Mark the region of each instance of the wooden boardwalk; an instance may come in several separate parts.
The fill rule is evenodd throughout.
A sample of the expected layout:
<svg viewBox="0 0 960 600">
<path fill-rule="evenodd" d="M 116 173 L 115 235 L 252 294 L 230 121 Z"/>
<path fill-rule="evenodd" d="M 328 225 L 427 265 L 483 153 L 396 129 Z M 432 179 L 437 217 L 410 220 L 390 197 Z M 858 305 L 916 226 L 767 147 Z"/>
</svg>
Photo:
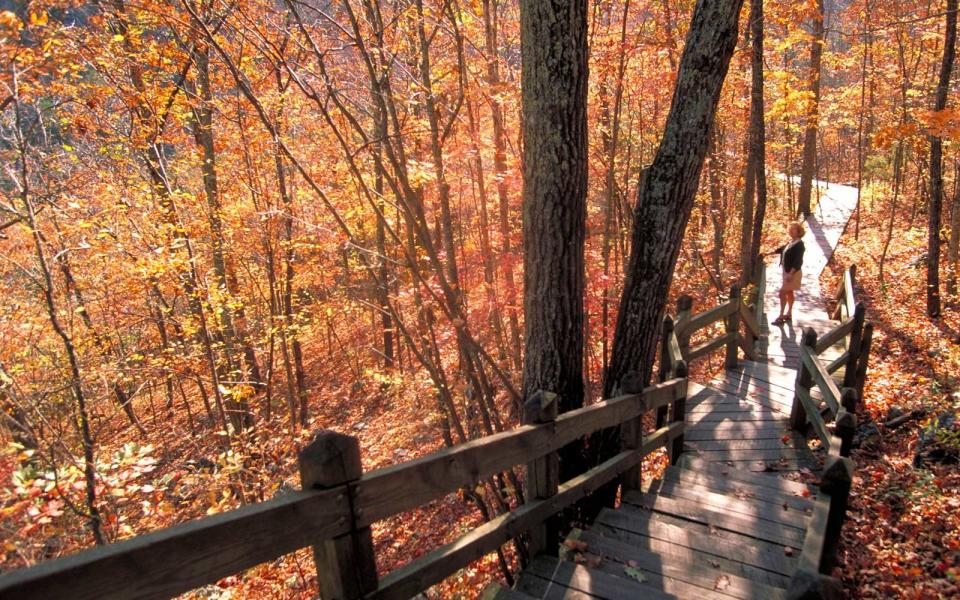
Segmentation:
<svg viewBox="0 0 960 600">
<path fill-rule="evenodd" d="M 778 328 L 768 325 L 779 309 L 780 268 L 775 260 L 768 263 L 764 309 L 756 361 L 742 361 L 738 369 L 729 369 L 702 383 L 690 383 L 688 389 L 684 453 L 658 480 L 643 482 L 640 490 L 625 492 L 617 509 L 604 509 L 590 527 L 572 532 L 559 557 L 541 555 L 531 562 L 513 590 L 490 588 L 487 596 L 500 598 L 603 599 L 655 598 L 743 598 L 770 599 L 787 598 L 787 589 L 798 565 L 814 509 L 818 488 L 802 483 L 801 471 L 818 471 L 824 455 L 810 450 L 805 436 L 792 430 L 789 421 L 794 398 L 803 327 L 813 327 L 821 336 L 838 325 L 828 316 L 818 280 L 855 206 L 856 189 L 833 185 L 824 191 L 816 213 L 808 219 L 803 286 L 795 304 L 793 323 Z M 824 352 L 828 361 L 844 352 L 840 347 Z"/>
</svg>

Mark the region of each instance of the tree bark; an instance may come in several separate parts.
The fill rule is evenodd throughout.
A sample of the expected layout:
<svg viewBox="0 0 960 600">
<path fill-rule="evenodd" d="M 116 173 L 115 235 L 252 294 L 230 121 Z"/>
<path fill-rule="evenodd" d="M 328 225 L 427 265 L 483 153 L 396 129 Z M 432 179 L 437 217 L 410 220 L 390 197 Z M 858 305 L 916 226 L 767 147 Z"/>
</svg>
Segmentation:
<svg viewBox="0 0 960 600">
<path fill-rule="evenodd" d="M 523 177 L 525 351 L 522 396 L 527 399 L 540 389 L 559 394 L 559 411 L 563 412 L 582 406 L 584 392 L 583 369 L 583 299 L 585 275 L 584 256 L 587 178 L 587 0 L 521 0 L 522 93 L 524 150 Z M 561 480 L 567 479 L 584 465 L 580 450 L 568 447 L 561 455 Z"/>
<path fill-rule="evenodd" d="M 810 49 L 810 90 L 813 96 L 808 110 L 803 150 L 800 186 L 798 204 L 798 212 L 805 217 L 810 215 L 812 186 L 816 165 L 816 161 L 819 112 L 821 68 L 824 34 L 824 7 L 823 0 L 816 0 L 817 12 L 813 20 L 813 36 Z"/>
<path fill-rule="evenodd" d="M 943 197 L 942 140 L 939 135 L 933 133 L 930 137 L 930 196 L 928 206 L 928 235 L 926 308 L 927 316 L 932 318 L 940 316 L 941 306 L 939 274 L 941 217 Z M 955 53 L 958 0 L 947 0 L 946 25 L 945 41 L 934 110 L 938 113 L 946 108 L 948 91 Z"/>
<path fill-rule="evenodd" d="M 763 71 L 764 17 L 763 0 L 751 0 L 750 21 L 752 32 L 752 55 L 751 70 L 752 80 L 751 103 L 751 149 L 750 158 L 754 175 L 756 198 L 749 251 L 743 266 L 743 284 L 752 281 L 758 267 L 763 225 L 765 216 L 767 199 L 767 185 L 765 169 L 766 158 L 764 111 L 764 75 Z"/>
<path fill-rule="evenodd" d="M 631 253 L 616 329 L 610 367 L 604 380 L 604 396 L 609 397 L 627 372 L 639 371 L 645 380 L 649 380 L 655 354 L 657 337 L 684 231 L 692 209 L 717 104 L 737 38 L 737 26 L 742 0 L 698 0 L 681 60 L 671 107 L 660 146 L 652 163 L 640 183 L 633 228 Z"/>
</svg>

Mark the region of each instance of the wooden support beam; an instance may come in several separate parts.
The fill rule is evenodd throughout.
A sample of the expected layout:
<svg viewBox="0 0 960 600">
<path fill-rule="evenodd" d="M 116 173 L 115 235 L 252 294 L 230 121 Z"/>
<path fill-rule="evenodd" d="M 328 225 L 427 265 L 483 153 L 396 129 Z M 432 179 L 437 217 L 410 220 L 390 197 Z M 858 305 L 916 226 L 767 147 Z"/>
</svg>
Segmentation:
<svg viewBox="0 0 960 600">
<path fill-rule="evenodd" d="M 734 284 L 731 288 L 728 302 L 732 307 L 726 319 L 726 331 L 728 336 L 732 336 L 733 339 L 729 339 L 726 346 L 725 368 L 730 369 L 735 369 L 738 365 L 738 350 L 737 337 L 739 334 L 740 319 L 741 289 L 739 285 Z"/>
<path fill-rule="evenodd" d="M 856 374 L 854 386 L 857 391 L 859 401 L 862 403 L 864 396 L 864 390 L 870 353 L 872 346 L 872 340 L 874 327 L 872 323 L 866 323 L 864 327 L 863 336 L 861 343 L 859 359 L 856 368 Z"/>
<path fill-rule="evenodd" d="M 356 519 L 360 511 L 351 492 L 344 494 L 343 502 L 351 507 L 350 531 L 343 535 L 321 540 L 313 546 L 321 597 L 327 600 L 356 600 L 377 588 L 378 580 L 372 536 L 370 527 L 356 527 Z M 302 488 L 307 489 L 328 489 L 353 483 L 360 479 L 362 471 L 358 438 L 323 429 L 315 437 L 311 443 L 302 449 L 298 457 Z"/>
<path fill-rule="evenodd" d="M 819 567 L 819 573 L 830 573 L 835 565 L 841 529 L 845 520 L 854 469 L 854 465 L 851 459 L 837 456 L 832 453 L 827 459 L 822 473 L 820 487 L 822 491 L 830 496 L 830 508 L 824 535 L 824 548 Z"/>
<path fill-rule="evenodd" d="M 672 354 L 671 345 L 677 344 L 673 320 L 670 315 L 665 315 L 662 322 L 661 329 L 659 379 L 662 383 L 673 377 L 674 360 Z M 657 410 L 656 417 L 656 428 L 662 427 L 666 421 L 667 411 L 667 407 L 665 406 Z"/>
<path fill-rule="evenodd" d="M 671 417 L 672 425 L 680 428 L 681 432 L 674 438 L 670 447 L 670 458 L 671 464 L 676 465 L 679 458 L 683 451 L 684 443 L 683 429 L 685 426 L 685 397 L 674 399 Z M 678 378 L 686 378 L 688 374 L 687 365 L 684 361 L 678 361 L 675 371 Z"/>
<path fill-rule="evenodd" d="M 554 450 L 527 463 L 525 497 L 527 502 L 546 500 L 556 495 L 559 485 L 559 453 Z M 558 415 L 558 396 L 554 393 L 541 390 L 533 394 L 524 404 L 523 421 L 524 425 L 537 425 L 555 422 Z M 531 558 L 542 552 L 556 549 L 559 538 L 560 524 L 555 514 L 532 527 L 529 532 L 528 554 Z"/>
<path fill-rule="evenodd" d="M 802 431 L 806 428 L 807 420 L 807 413 L 799 394 L 795 394 L 790 417 L 791 428 L 796 431 Z M 813 383 L 811 375 L 803 360 L 797 369 L 797 377 L 795 385 L 795 390 L 802 390 L 806 391 L 808 396 Z M 801 350 L 806 349 L 812 353 L 816 346 L 817 334 L 814 329 L 807 327 L 804 331 L 802 337 L 802 346 Z"/>
<path fill-rule="evenodd" d="M 853 320 L 853 325 L 848 343 L 847 351 L 849 356 L 844 375 L 843 386 L 854 386 L 856 382 L 856 371 L 860 355 L 864 324 L 865 314 L 865 306 L 862 301 L 856 304 Z"/>
<path fill-rule="evenodd" d="M 856 431 L 857 421 L 855 414 L 843 408 L 837 416 L 835 427 L 836 433 L 840 440 L 840 448 L 839 452 L 841 457 L 849 457 L 852 448 L 853 440 Z"/>
</svg>

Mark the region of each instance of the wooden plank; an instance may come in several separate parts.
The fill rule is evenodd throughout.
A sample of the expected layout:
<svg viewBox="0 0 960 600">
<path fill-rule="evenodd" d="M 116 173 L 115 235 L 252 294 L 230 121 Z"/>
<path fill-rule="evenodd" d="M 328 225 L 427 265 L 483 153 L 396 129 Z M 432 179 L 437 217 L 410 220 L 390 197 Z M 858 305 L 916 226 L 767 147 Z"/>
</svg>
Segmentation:
<svg viewBox="0 0 960 600">
<path fill-rule="evenodd" d="M 771 411 L 769 412 L 732 412 L 724 413 L 716 412 L 694 413 L 687 416 L 687 425 L 705 422 L 719 422 L 723 421 L 738 422 L 748 422 L 755 421 L 759 422 L 780 421 L 784 419 L 784 414 Z"/>
<path fill-rule="evenodd" d="M 782 424 L 766 421 L 767 422 L 739 423 L 710 422 L 689 426 L 686 430 L 685 437 L 688 442 L 717 441 L 750 439 L 759 440 L 780 440 L 786 433 Z M 769 423 L 773 426 L 765 426 Z"/>
<path fill-rule="evenodd" d="M 535 597 L 516 590 L 503 587 L 499 583 L 495 582 L 487 586 L 482 593 L 479 600 L 535 600 Z"/>
<path fill-rule="evenodd" d="M 824 533 L 826 532 L 830 506 L 830 496 L 819 492 L 816 499 L 807 533 L 799 559 L 798 569 L 804 569 L 818 573 L 825 545 Z"/>
<path fill-rule="evenodd" d="M 675 597 L 646 583 L 642 583 L 625 575 L 617 576 L 598 569 L 560 560 L 554 557 L 540 556 L 533 561 L 524 572 L 550 581 L 557 585 L 605 599 L 648 598 L 659 600 L 669 600 Z"/>
<path fill-rule="evenodd" d="M 533 574 L 523 573 L 518 582 L 517 587 L 524 593 L 532 597 L 544 600 L 548 598 L 551 600 L 607 600 L 595 595 L 567 588 L 561 585 L 554 584 L 551 580 L 546 579 Z"/>
<path fill-rule="evenodd" d="M 721 573 L 753 580 L 772 587 L 785 587 L 789 577 L 741 562 L 730 556 L 724 556 L 720 550 L 705 551 L 692 548 L 684 545 L 690 538 L 683 527 L 672 526 L 670 529 L 676 537 L 669 537 L 662 539 L 609 526 L 605 523 L 598 523 L 580 537 L 582 541 L 587 539 L 587 533 L 601 535 L 603 540 L 616 541 L 621 545 L 656 554 L 664 563 L 679 562 L 687 567 L 688 573 L 713 574 L 714 582 Z M 605 543 L 600 546 L 589 545 L 588 548 L 599 549 L 606 553 L 613 544 Z M 687 576 L 679 576 L 680 580 L 691 581 Z M 622 514 L 613 516 L 619 518 Z"/>
<path fill-rule="evenodd" d="M 745 599 L 758 599 L 785 600 L 786 596 L 784 589 L 749 579 L 714 566 L 708 554 L 690 552 L 685 554 L 669 553 L 659 554 L 610 537 L 606 537 L 591 531 L 584 531 L 579 534 L 578 539 L 586 543 L 591 552 L 613 560 L 623 562 L 630 561 L 646 573 L 656 573 L 664 577 L 686 582 L 712 591 L 719 577 L 725 574 L 729 585 L 722 591 L 728 596 Z M 781 582 L 784 588 L 787 582 Z"/>
<path fill-rule="evenodd" d="M 740 348 L 750 360 L 757 360 L 757 354 L 754 347 L 752 343 L 748 340 L 741 334 L 737 334 L 737 343 Z"/>
<path fill-rule="evenodd" d="M 786 443 L 783 442 L 783 432 L 779 437 L 763 438 L 757 438 L 742 436 L 738 436 L 731 439 L 712 439 L 696 441 L 688 439 L 687 444 L 694 451 L 748 450 L 775 450 L 796 447 L 794 437 L 788 437 Z"/>
<path fill-rule="evenodd" d="M 817 356 L 844 339 L 852 330 L 854 325 L 854 318 L 849 318 L 844 321 L 821 336 L 818 339 L 815 349 Z"/>
<path fill-rule="evenodd" d="M 245 507 L 42 563 L 32 568 L 14 571 L 0 576 L 0 598 L 60 598 L 85 599 L 168 598 L 310 545 L 317 541 L 346 533 L 350 515 L 345 486 L 326 490 L 293 492 L 269 501 Z"/>
<path fill-rule="evenodd" d="M 842 353 L 831 362 L 827 365 L 826 369 L 828 373 L 833 374 L 837 372 L 844 367 L 849 359 L 849 352 L 844 352 Z"/>
<path fill-rule="evenodd" d="M 838 386 L 823 364 L 805 348 L 802 354 L 802 360 L 804 365 L 810 374 L 814 382 L 823 394 L 823 398 L 834 415 L 839 412 L 841 393 Z"/>
<path fill-rule="evenodd" d="M 808 514 L 801 510 L 791 509 L 788 504 L 775 505 L 755 501 L 749 498 L 742 499 L 733 495 L 715 491 L 688 481 L 658 479 L 643 486 L 642 491 L 649 494 L 657 494 L 679 499 L 687 499 L 711 508 L 733 514 L 742 515 L 804 530 L 807 526 Z"/>
<path fill-rule="evenodd" d="M 797 395 L 803 404 L 807 417 L 807 422 L 811 424 L 815 432 L 819 437 L 825 448 L 830 449 L 830 434 L 827 429 L 818 405 L 813 400 L 805 389 L 797 387 Z"/>
<path fill-rule="evenodd" d="M 676 328 L 678 335 L 682 335 L 689 336 L 698 330 L 706 327 L 722 320 L 736 310 L 736 305 L 728 301 L 715 307 L 694 316 L 684 323 L 678 324 Z"/>
<path fill-rule="evenodd" d="M 711 508 L 695 501 L 654 496 L 635 492 L 628 492 L 621 497 L 623 502 L 650 510 L 680 517 L 692 521 L 714 526 L 719 529 L 750 535 L 759 539 L 788 546 L 799 549 L 802 544 L 804 532 L 800 529 L 782 525 L 778 525 L 768 521 L 747 518 L 729 514 Z"/>
<path fill-rule="evenodd" d="M 813 508 L 813 500 L 809 496 L 803 496 L 804 492 L 789 492 L 748 482 L 733 480 L 726 477 L 706 472 L 674 467 L 668 467 L 663 475 L 664 480 L 681 482 L 702 487 L 706 489 L 744 499 L 749 499 L 781 506 L 786 503 L 791 508 L 809 514 Z"/>
<path fill-rule="evenodd" d="M 772 449 L 740 449 L 736 448 L 714 449 L 706 449 L 702 448 L 696 451 L 697 455 L 712 461 L 723 460 L 748 460 L 752 459 L 773 462 L 782 458 L 789 459 L 796 459 L 804 457 L 811 452 L 807 448 L 801 448 L 785 447 L 781 445 L 781 447 Z"/>
<path fill-rule="evenodd" d="M 675 525 L 659 519 L 659 515 L 622 509 L 615 510 L 604 509 L 598 516 L 593 530 L 603 532 L 596 525 L 602 525 L 620 532 L 617 537 L 624 541 L 635 541 L 637 536 L 658 540 L 689 549 L 718 556 L 760 569 L 789 577 L 795 568 L 798 559 L 786 556 L 783 546 L 762 542 L 754 538 L 710 528 L 695 528 Z M 629 536 L 625 536 L 622 532 L 627 532 Z"/>
<path fill-rule="evenodd" d="M 437 549 L 393 571 L 382 578 L 378 589 L 367 598 L 405 600 L 441 581 L 451 574 L 496 549 L 508 540 L 512 539 L 585 496 L 637 464 L 641 459 L 641 455 L 633 450 L 619 454 L 581 475 L 563 483 L 553 497 L 527 503 L 484 524 L 479 526 L 460 538 Z"/>
<path fill-rule="evenodd" d="M 756 317 L 743 302 L 739 302 L 739 308 L 742 320 L 746 326 L 755 337 L 759 337 L 761 334 L 759 322 Z"/>
<path fill-rule="evenodd" d="M 696 458 L 701 458 L 704 462 L 729 467 L 733 470 L 744 470 L 756 473 L 785 473 L 796 472 L 803 468 L 810 469 L 817 468 L 814 460 L 804 458 L 778 461 L 748 460 L 713 460 L 709 457 L 698 456 Z"/>
<path fill-rule="evenodd" d="M 844 274 L 844 295 L 846 312 L 848 316 L 852 316 L 855 311 L 856 304 L 854 284 L 853 282 L 854 278 L 851 269 L 847 269 Z"/>
<path fill-rule="evenodd" d="M 732 481 L 738 481 L 771 488 L 783 492 L 802 494 L 805 490 L 809 492 L 814 488 L 802 483 L 790 480 L 775 474 L 759 474 L 738 470 L 726 465 L 712 464 L 690 455 L 684 457 L 683 467 L 720 476 Z"/>
<path fill-rule="evenodd" d="M 355 494 L 357 505 L 363 512 L 356 517 L 361 527 L 395 514 L 416 508 L 430 501 L 510 468 L 559 449 L 574 440 L 598 430 L 618 425 L 641 414 L 645 409 L 645 401 L 658 402 L 664 397 L 675 399 L 686 396 L 686 382 L 680 378 L 648 387 L 641 395 L 627 395 L 561 414 L 554 423 L 542 425 L 527 425 L 448 448 L 417 459 L 365 474 L 356 485 Z"/>
<path fill-rule="evenodd" d="M 687 355 L 687 363 L 691 362 L 716 350 L 726 346 L 730 341 L 735 341 L 737 334 L 736 332 L 724 334 L 716 338 L 703 343 L 691 349 Z"/>
</svg>

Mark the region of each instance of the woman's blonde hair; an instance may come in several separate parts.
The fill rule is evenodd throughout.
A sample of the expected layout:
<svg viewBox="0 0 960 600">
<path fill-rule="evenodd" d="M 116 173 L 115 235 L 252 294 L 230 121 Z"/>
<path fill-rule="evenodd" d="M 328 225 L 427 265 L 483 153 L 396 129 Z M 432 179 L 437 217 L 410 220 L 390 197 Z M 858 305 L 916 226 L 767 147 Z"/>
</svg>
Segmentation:
<svg viewBox="0 0 960 600">
<path fill-rule="evenodd" d="M 799 234 L 798 237 L 803 237 L 806 231 L 805 229 L 805 225 L 803 221 L 795 221 L 790 224 L 787 231 L 792 231 L 793 229 L 797 230 Z"/>
</svg>

